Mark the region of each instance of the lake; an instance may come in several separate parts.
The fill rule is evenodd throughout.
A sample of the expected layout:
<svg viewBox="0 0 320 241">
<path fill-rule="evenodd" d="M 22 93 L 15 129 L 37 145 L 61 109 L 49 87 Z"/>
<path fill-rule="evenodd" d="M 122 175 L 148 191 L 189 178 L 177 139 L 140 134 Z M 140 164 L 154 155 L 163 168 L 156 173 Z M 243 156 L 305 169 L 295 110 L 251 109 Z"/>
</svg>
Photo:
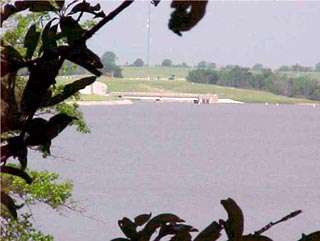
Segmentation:
<svg viewBox="0 0 320 241">
<path fill-rule="evenodd" d="M 32 167 L 54 171 L 74 182 L 74 198 L 85 212 L 81 214 L 66 210 L 61 215 L 45 206 L 40 206 L 34 210 L 36 224 L 44 231 L 51 233 L 55 236 L 57 241 L 107 241 L 122 235 L 117 224 L 117 220 L 125 216 L 132 218 L 139 214 L 151 212 L 155 215 L 164 212 L 173 212 L 201 230 L 214 220 L 227 217 L 219 200 L 231 197 L 237 201 L 245 216 L 245 233 L 252 232 L 259 229 L 271 221 L 275 221 L 294 210 L 302 209 L 304 214 L 274 227 L 264 234 L 278 241 L 298 240 L 302 232 L 309 233 L 320 228 L 320 107 L 288 105 L 263 105 L 255 104 L 233 105 L 229 104 L 203 105 L 168 103 L 139 103 L 131 105 L 82 107 L 86 119 L 91 129 L 91 133 L 83 135 L 70 128 L 54 140 L 52 152 L 57 158 L 41 159 L 38 153 L 29 158 Z"/>
</svg>

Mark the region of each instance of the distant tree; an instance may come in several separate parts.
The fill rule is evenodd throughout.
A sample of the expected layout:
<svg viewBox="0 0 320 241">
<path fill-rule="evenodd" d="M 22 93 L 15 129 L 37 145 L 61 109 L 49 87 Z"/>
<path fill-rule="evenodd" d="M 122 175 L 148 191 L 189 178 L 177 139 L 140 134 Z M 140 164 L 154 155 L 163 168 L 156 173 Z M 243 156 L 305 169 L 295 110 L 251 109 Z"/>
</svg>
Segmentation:
<svg viewBox="0 0 320 241">
<path fill-rule="evenodd" d="M 141 58 L 138 58 L 133 62 L 133 66 L 140 67 L 144 66 L 144 62 Z"/>
<path fill-rule="evenodd" d="M 315 65 L 315 70 L 316 72 L 320 72 L 320 62 Z"/>
<path fill-rule="evenodd" d="M 210 69 L 197 69 L 189 72 L 187 77 L 185 78 L 189 81 L 198 83 L 211 84 L 216 84 L 219 78 L 219 77 L 218 73 L 214 70 Z"/>
<path fill-rule="evenodd" d="M 173 64 L 172 60 L 168 59 L 164 59 L 161 64 L 161 66 L 167 67 L 171 67 Z"/>
<path fill-rule="evenodd" d="M 259 71 L 263 69 L 264 68 L 262 64 L 259 63 L 255 63 L 257 64 L 253 65 L 252 70 Z"/>
<path fill-rule="evenodd" d="M 212 69 L 216 69 L 216 63 L 212 62 L 211 62 L 207 64 L 207 67 Z"/>
<path fill-rule="evenodd" d="M 205 61 L 200 61 L 197 65 L 198 68 L 206 68 L 207 66 L 207 62 Z"/>
<path fill-rule="evenodd" d="M 182 62 L 181 65 L 181 67 L 185 67 L 185 68 L 189 67 L 187 63 L 186 62 Z"/>
<path fill-rule="evenodd" d="M 288 66 L 284 65 L 282 66 L 277 70 L 280 71 L 284 71 L 282 72 L 290 71 L 290 67 Z"/>
<path fill-rule="evenodd" d="M 114 77 L 122 78 L 122 69 L 117 65 L 116 64 L 117 57 L 114 52 L 108 51 L 104 53 L 101 58 L 101 63 L 102 61 L 103 67 L 102 72 L 105 74 L 110 74 Z"/>
<path fill-rule="evenodd" d="M 312 68 L 307 66 L 303 66 L 299 64 L 294 64 L 296 65 L 291 66 L 291 71 L 298 72 L 308 72 L 312 71 Z"/>
</svg>

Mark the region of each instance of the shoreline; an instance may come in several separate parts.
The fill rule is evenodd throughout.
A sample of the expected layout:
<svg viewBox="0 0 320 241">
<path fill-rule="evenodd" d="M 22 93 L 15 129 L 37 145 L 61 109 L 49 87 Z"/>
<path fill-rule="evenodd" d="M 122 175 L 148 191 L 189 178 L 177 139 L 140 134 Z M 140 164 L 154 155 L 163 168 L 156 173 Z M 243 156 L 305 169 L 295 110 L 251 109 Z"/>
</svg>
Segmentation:
<svg viewBox="0 0 320 241">
<path fill-rule="evenodd" d="M 103 106 L 124 105 L 130 105 L 135 103 L 138 101 L 133 101 L 125 99 L 121 100 L 116 100 L 96 101 L 71 101 L 66 103 L 76 103 L 81 106 Z M 220 101 L 208 105 L 223 104 L 236 104 L 240 105 L 247 104 L 257 104 L 264 105 L 268 106 L 268 105 L 272 106 L 289 105 L 301 106 L 305 106 L 314 107 L 312 108 L 320 107 L 320 104 L 304 103 L 293 103 L 295 104 L 289 103 L 267 103 L 269 102 L 263 103 L 250 103 L 237 101 L 230 99 L 220 99 Z M 189 103 L 191 102 L 175 101 L 146 101 L 149 103 Z"/>
</svg>

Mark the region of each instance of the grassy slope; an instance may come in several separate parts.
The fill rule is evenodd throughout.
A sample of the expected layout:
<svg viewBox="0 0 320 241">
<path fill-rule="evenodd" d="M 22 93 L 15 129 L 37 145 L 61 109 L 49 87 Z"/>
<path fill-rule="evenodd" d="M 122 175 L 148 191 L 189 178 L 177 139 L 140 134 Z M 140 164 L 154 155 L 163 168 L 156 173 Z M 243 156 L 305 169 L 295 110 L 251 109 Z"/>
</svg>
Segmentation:
<svg viewBox="0 0 320 241">
<path fill-rule="evenodd" d="M 191 68 L 175 67 L 163 67 L 159 66 L 151 67 L 141 67 L 121 66 L 124 79 L 125 78 L 145 78 L 150 77 L 155 79 L 158 77 L 163 78 L 167 78 L 171 76 L 171 75 L 175 75 L 177 79 L 178 78 L 185 78 L 188 74 Z"/>
<path fill-rule="evenodd" d="M 154 80 L 150 81 L 146 80 L 118 79 L 114 79 L 110 80 L 102 77 L 98 80 L 107 84 L 109 92 L 175 92 L 182 93 L 217 94 L 221 98 L 228 98 L 240 101 L 251 103 L 262 103 L 266 102 L 273 103 L 316 103 L 313 101 L 304 99 L 294 98 L 290 98 L 273 94 L 268 92 L 251 90 L 218 86 L 216 85 L 198 84 L 180 80 L 171 81 L 169 80 Z"/>
</svg>

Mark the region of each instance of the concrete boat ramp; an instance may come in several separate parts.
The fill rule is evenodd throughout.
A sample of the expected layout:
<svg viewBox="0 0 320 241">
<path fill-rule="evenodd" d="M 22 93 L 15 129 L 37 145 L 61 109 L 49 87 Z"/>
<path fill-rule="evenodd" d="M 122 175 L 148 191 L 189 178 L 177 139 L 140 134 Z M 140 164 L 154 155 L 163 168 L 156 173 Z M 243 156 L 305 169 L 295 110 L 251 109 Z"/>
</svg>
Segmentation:
<svg viewBox="0 0 320 241">
<path fill-rule="evenodd" d="M 133 100 L 151 101 L 156 102 L 185 102 L 199 104 L 205 104 L 226 103 L 243 103 L 229 99 L 219 99 L 217 95 L 211 94 L 197 94 L 175 93 L 156 93 L 134 92 L 113 92 L 112 95 L 115 96 L 122 98 L 122 99 Z"/>
</svg>

